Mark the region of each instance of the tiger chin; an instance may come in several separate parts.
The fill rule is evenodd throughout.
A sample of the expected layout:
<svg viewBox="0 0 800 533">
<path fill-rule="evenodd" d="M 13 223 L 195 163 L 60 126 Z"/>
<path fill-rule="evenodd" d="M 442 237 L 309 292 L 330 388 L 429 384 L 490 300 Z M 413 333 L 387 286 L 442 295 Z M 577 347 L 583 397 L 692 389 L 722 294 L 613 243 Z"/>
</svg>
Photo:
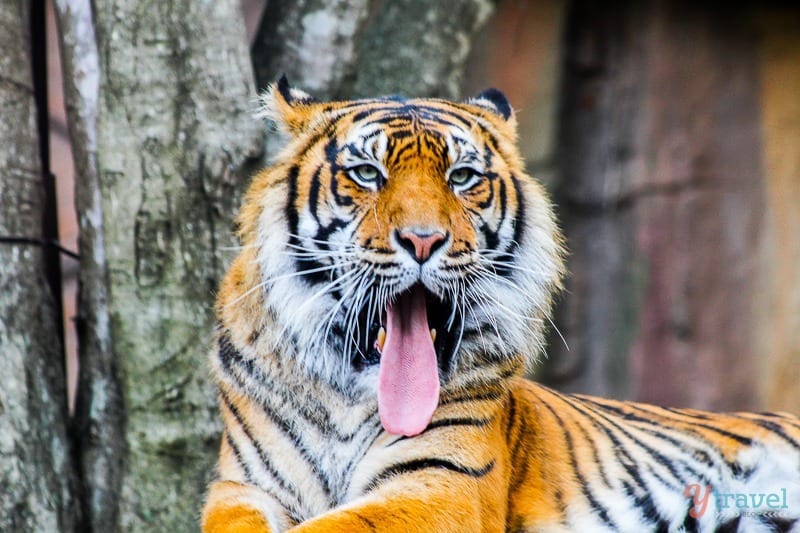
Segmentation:
<svg viewBox="0 0 800 533">
<path fill-rule="evenodd" d="M 383 98 L 321 103 L 281 79 L 263 95 L 261 116 L 275 121 L 286 143 L 272 165 L 254 178 L 238 218 L 239 253 L 222 282 L 217 304 L 217 348 L 212 357 L 224 427 L 216 481 L 211 484 L 201 519 L 204 532 L 301 532 L 630 531 L 799 531 L 800 525 L 800 419 L 785 414 L 715 414 L 560 394 L 519 377 L 541 352 L 554 294 L 558 294 L 564 269 L 563 242 L 543 187 L 525 174 L 517 146 L 514 114 L 502 92 L 492 89 L 462 103 L 436 99 Z M 740 508 L 724 495 L 779 494 L 779 507 Z"/>
</svg>

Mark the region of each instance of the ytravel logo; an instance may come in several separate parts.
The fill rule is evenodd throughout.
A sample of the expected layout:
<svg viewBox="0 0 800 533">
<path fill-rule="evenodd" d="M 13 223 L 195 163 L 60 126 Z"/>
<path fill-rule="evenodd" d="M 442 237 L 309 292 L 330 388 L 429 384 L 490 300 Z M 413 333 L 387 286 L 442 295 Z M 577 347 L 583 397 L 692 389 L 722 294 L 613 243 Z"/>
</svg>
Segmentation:
<svg viewBox="0 0 800 533">
<path fill-rule="evenodd" d="M 788 509 L 786 488 L 781 488 L 774 492 L 766 493 L 732 493 L 715 491 L 711 485 L 690 484 L 685 487 L 684 494 L 687 498 L 691 498 L 692 506 L 688 514 L 695 519 L 703 517 L 708 508 L 710 500 L 713 496 L 718 514 L 768 514 L 774 516 L 780 514 L 782 510 Z"/>
</svg>

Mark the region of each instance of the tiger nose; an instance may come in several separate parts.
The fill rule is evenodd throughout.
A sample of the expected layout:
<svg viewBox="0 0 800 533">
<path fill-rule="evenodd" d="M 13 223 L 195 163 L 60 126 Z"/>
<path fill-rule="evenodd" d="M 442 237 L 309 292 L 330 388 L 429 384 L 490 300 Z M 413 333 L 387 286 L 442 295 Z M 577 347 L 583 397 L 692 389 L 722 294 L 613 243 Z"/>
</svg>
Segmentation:
<svg viewBox="0 0 800 533">
<path fill-rule="evenodd" d="M 402 247 L 411 254 L 418 263 L 424 263 L 437 249 L 443 245 L 446 239 L 446 235 L 440 231 L 427 232 L 412 230 L 396 230 L 397 240 Z"/>
</svg>

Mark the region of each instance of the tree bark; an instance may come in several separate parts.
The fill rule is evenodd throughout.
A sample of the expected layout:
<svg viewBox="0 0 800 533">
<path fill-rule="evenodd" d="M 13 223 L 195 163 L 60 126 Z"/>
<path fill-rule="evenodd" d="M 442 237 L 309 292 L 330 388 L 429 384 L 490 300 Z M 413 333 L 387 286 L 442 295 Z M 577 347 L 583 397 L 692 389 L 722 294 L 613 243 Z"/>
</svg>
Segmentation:
<svg viewBox="0 0 800 533">
<path fill-rule="evenodd" d="M 343 96 L 342 91 L 346 89 L 347 81 L 355 67 L 357 35 L 362 31 L 368 12 L 369 0 L 303 0 L 295 2 L 268 1 L 252 45 L 252 61 L 259 91 L 275 81 L 285 73 L 291 84 L 301 86 L 319 99 L 330 99 Z"/>
<path fill-rule="evenodd" d="M 261 89 L 285 72 L 291 82 L 311 92 L 319 99 L 363 97 L 397 94 L 411 97 L 434 96 L 452 98 L 459 97 L 460 82 L 473 37 L 494 11 L 494 3 L 490 0 L 460 0 L 434 3 L 421 0 L 338 0 L 334 2 L 305 0 L 298 2 L 269 2 L 253 46 L 253 58 L 258 84 Z"/>
<path fill-rule="evenodd" d="M 494 12 L 494 3 L 490 0 L 461 0 L 434 3 L 423 0 L 378 0 L 374 8 L 375 12 L 359 43 L 359 68 L 355 74 L 352 94 L 359 97 L 398 94 L 413 97 L 433 96 L 455 99 L 461 97 L 460 90 L 464 67 L 474 36 Z"/>
<path fill-rule="evenodd" d="M 89 405 L 83 408 L 87 425 L 93 427 L 93 413 L 111 417 L 120 442 L 111 456 L 102 457 L 101 449 L 87 450 L 87 482 L 92 492 L 95 528 L 103 531 L 108 521 L 101 513 L 111 513 L 117 517 L 108 527 L 128 531 L 192 531 L 197 529 L 198 510 L 218 453 L 219 425 L 215 391 L 209 381 L 206 360 L 214 325 L 213 298 L 232 243 L 232 221 L 252 165 L 260 151 L 260 125 L 254 119 L 254 86 L 238 1 L 203 2 L 188 0 L 170 2 L 118 0 L 95 5 L 95 24 L 100 62 L 96 173 L 100 188 L 100 201 L 84 196 L 84 217 L 94 232 L 98 230 L 95 207 L 102 208 L 102 236 L 97 236 L 92 250 L 104 252 L 108 281 L 108 313 L 113 346 L 98 349 L 104 358 L 90 363 Z M 125 410 L 125 421 L 119 420 L 100 392 L 103 381 L 119 382 Z M 96 313 L 94 326 L 103 326 L 104 305 L 102 292 L 84 295 Z M 102 474 L 119 467 L 119 479 L 110 485 Z M 111 496 L 114 484 L 120 488 L 115 502 Z M 92 183 L 84 183 L 84 192 L 91 193 Z"/>
<path fill-rule="evenodd" d="M 76 173 L 75 198 L 79 227 L 79 280 L 77 328 L 80 360 L 75 415 L 75 434 L 78 445 L 81 475 L 86 482 L 86 493 L 82 505 L 88 526 L 94 531 L 115 531 L 118 524 L 118 496 L 121 486 L 126 445 L 121 436 L 124 430 L 124 416 L 117 363 L 110 329 L 108 279 L 100 188 L 97 167 L 97 121 L 99 90 L 99 60 L 90 4 L 88 0 L 56 0 L 54 4 L 59 27 L 65 97 L 69 130 Z"/>
<path fill-rule="evenodd" d="M 544 378 L 566 389 L 667 404 L 722 409 L 757 407 L 753 314 L 754 285 L 758 276 L 755 254 L 762 226 L 763 200 L 759 130 L 757 50 L 755 37 L 743 13 L 731 6 L 722 14 L 708 6 L 654 1 L 607 3 L 575 2 L 568 22 L 559 156 L 561 171 L 558 197 L 572 253 L 567 299 L 560 310 L 558 325 L 571 350 L 555 338 Z"/>
<path fill-rule="evenodd" d="M 52 293 L 46 278 L 43 223 L 46 206 L 44 178 L 40 158 L 30 54 L 30 6 L 26 1 L 11 1 L 0 5 L 0 118 L 0 288 L 0 374 L 4 383 L 0 390 L 0 531 L 72 531 L 79 519 L 75 503 L 76 479 L 66 424 L 68 420 L 64 360 L 59 332 L 61 319 L 55 301 L 61 295 Z"/>
</svg>

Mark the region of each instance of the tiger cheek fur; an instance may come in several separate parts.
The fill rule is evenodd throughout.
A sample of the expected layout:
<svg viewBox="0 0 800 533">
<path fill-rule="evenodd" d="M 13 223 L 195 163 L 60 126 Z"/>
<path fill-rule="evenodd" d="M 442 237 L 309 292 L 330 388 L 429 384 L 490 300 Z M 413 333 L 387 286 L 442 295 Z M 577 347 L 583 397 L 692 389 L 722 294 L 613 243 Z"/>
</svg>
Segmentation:
<svg viewBox="0 0 800 533">
<path fill-rule="evenodd" d="M 800 421 L 791 415 L 714 414 L 559 394 L 518 377 L 540 352 L 553 298 L 561 286 L 564 258 L 561 240 L 546 193 L 525 171 L 516 146 L 514 114 L 502 94 L 492 89 L 462 104 L 434 99 L 381 98 L 340 102 L 317 102 L 282 79 L 265 93 L 262 115 L 275 121 L 288 140 L 272 166 L 255 176 L 238 217 L 241 248 L 221 284 L 217 305 L 217 348 L 212 357 L 224 427 L 216 480 L 210 487 L 201 522 L 205 532 L 324 531 L 715 531 L 793 531 L 800 511 Z M 712 497 L 707 512 L 699 512 L 691 487 L 713 487 L 716 493 L 776 493 L 785 499 L 781 515 L 727 513 Z"/>
</svg>

